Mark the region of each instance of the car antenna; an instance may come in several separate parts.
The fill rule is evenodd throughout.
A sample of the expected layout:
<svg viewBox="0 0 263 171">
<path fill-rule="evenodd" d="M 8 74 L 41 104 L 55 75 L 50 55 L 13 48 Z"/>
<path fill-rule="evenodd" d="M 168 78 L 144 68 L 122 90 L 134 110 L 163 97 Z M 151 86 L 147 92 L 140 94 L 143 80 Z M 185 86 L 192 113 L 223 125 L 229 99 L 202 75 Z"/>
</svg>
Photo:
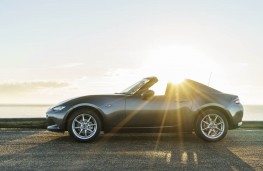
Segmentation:
<svg viewBox="0 0 263 171">
<path fill-rule="evenodd" d="M 211 79 L 212 75 L 212 72 L 210 72 L 210 73 L 208 84 L 209 87 Z"/>
</svg>

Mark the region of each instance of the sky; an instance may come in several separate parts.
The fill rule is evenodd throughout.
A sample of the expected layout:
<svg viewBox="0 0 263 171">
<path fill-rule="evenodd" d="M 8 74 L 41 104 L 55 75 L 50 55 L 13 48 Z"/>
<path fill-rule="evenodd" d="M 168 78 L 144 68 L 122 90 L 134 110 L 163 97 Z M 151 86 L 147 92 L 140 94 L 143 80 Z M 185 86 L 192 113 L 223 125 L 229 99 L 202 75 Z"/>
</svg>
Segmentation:
<svg viewBox="0 0 263 171">
<path fill-rule="evenodd" d="M 259 0 L 224 0 L 220 1 L 212 0 L 188 0 L 184 1 L 170 0 L 100 0 L 96 1 L 86 0 L 0 0 L 0 104 L 54 104 L 66 99 L 83 95 L 112 93 L 119 92 L 134 82 L 144 77 L 151 76 L 158 76 L 161 81 L 177 81 L 187 77 L 208 85 L 210 75 L 211 76 L 209 85 L 223 92 L 238 95 L 243 104 L 263 104 L 263 66 L 263 19 L 263 1 Z"/>
</svg>

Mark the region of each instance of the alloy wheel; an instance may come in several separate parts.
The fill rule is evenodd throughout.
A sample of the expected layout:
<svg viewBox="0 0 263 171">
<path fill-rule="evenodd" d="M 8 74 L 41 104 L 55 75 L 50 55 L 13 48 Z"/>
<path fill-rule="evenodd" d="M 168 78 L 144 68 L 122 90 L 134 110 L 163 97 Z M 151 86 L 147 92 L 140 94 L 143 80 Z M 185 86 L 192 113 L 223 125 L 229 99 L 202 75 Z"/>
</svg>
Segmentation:
<svg viewBox="0 0 263 171">
<path fill-rule="evenodd" d="M 95 118 L 92 115 L 88 114 L 78 114 L 74 119 L 71 126 L 72 126 L 72 130 L 75 136 L 76 136 L 81 139 L 86 140 L 84 139 L 89 139 L 94 136 L 97 130 L 97 122 Z"/>
<path fill-rule="evenodd" d="M 224 133 L 225 127 L 225 123 L 221 116 L 220 116 L 217 114 L 208 114 L 202 119 L 200 124 L 201 130 L 204 136 L 205 136 L 210 139 L 214 139 L 218 138 Z"/>
</svg>

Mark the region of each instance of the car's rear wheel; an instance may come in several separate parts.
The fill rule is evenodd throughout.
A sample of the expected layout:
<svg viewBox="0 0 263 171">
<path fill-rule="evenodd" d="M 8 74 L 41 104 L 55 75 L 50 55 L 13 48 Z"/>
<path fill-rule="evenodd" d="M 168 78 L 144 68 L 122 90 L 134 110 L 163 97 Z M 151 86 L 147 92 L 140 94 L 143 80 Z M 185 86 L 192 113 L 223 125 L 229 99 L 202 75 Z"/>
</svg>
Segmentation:
<svg viewBox="0 0 263 171">
<path fill-rule="evenodd" d="M 200 115 L 198 117 L 195 124 L 195 131 L 198 136 L 205 141 L 214 142 L 218 141 L 222 139 L 226 136 L 228 129 L 228 122 L 225 116 L 220 111 L 212 109 L 209 109 L 205 111 Z"/>
<path fill-rule="evenodd" d="M 69 118 L 67 127 L 70 135 L 75 139 L 80 142 L 89 142 L 93 140 L 100 134 L 101 128 L 101 123 L 100 119 L 94 111 L 81 110 L 77 110 L 79 111 L 74 112 L 70 118 Z"/>
</svg>

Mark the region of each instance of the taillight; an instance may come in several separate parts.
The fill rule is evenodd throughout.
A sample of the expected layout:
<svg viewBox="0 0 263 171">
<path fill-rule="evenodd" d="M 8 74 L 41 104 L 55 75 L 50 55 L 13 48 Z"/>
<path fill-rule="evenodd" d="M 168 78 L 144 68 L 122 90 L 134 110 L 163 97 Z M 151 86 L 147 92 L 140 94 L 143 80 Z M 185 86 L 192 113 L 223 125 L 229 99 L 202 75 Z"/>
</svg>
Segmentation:
<svg viewBox="0 0 263 171">
<path fill-rule="evenodd" d="M 234 101 L 235 104 L 240 104 L 240 102 L 239 98 L 236 98 Z"/>
</svg>

